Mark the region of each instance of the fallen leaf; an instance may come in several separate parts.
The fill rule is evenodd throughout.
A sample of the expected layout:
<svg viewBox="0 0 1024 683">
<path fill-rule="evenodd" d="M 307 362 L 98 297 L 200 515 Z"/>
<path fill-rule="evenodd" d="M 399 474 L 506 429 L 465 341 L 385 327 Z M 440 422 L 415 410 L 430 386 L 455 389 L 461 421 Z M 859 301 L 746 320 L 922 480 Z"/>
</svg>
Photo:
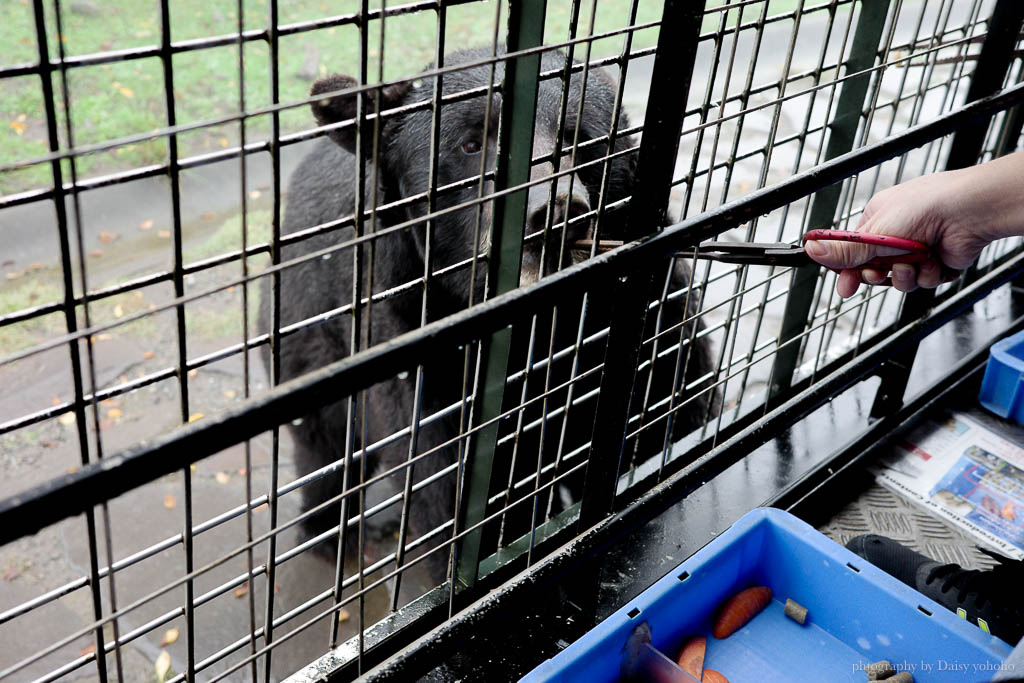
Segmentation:
<svg viewBox="0 0 1024 683">
<path fill-rule="evenodd" d="M 101 430 L 106 430 L 110 428 L 113 424 L 112 420 L 109 419 L 99 420 L 99 426 Z"/>
<path fill-rule="evenodd" d="M 215 474 L 215 479 L 219 484 L 224 485 L 230 483 L 230 476 L 227 472 L 220 471 Z"/>
<path fill-rule="evenodd" d="M 274 593 L 276 594 L 280 593 L 281 589 L 281 585 L 279 584 L 274 584 Z"/>
<path fill-rule="evenodd" d="M 107 230 L 99 231 L 98 238 L 101 242 L 108 244 L 113 242 L 119 239 L 120 235 L 115 232 Z"/>
<path fill-rule="evenodd" d="M 158 682 L 163 683 L 170 669 L 170 656 L 166 650 L 162 650 L 155 662 L 154 667 Z"/>
<path fill-rule="evenodd" d="M 78 471 L 78 467 L 74 466 L 71 466 L 67 468 L 67 473 L 72 474 Z"/>
<path fill-rule="evenodd" d="M 108 333 L 101 333 L 94 338 L 99 341 L 108 341 L 114 338 L 112 334 Z"/>
<path fill-rule="evenodd" d="M 51 405 L 55 406 L 60 405 L 61 401 L 58 395 L 54 395 L 51 399 Z"/>
<path fill-rule="evenodd" d="M 102 257 L 104 253 L 102 250 L 98 249 L 93 249 L 88 252 L 88 255 L 95 258 Z"/>
<path fill-rule="evenodd" d="M 233 399 L 237 396 L 237 392 L 234 390 L 228 389 L 223 392 L 224 397 L 229 399 Z"/>
<path fill-rule="evenodd" d="M 92 643 L 82 648 L 79 652 L 79 656 L 86 656 L 94 653 L 96 648 L 95 643 Z"/>
<path fill-rule="evenodd" d="M 120 405 L 120 400 L 116 398 L 109 398 L 101 401 L 101 406 L 109 408 L 116 407 Z"/>
<path fill-rule="evenodd" d="M 118 92 L 123 96 L 130 99 L 134 97 L 133 89 L 126 87 L 119 87 Z"/>
<path fill-rule="evenodd" d="M 11 128 L 15 131 L 17 135 L 22 136 L 28 126 L 20 121 L 10 121 L 9 124 Z"/>
<path fill-rule="evenodd" d="M 212 212 L 206 212 L 200 215 L 203 220 L 210 220 L 214 218 L 215 214 Z"/>
<path fill-rule="evenodd" d="M 157 233 L 157 237 L 161 239 L 169 239 L 171 236 L 171 232 L 168 230 L 158 230 Z"/>
<path fill-rule="evenodd" d="M 234 596 L 237 598 L 241 598 L 247 595 L 249 588 L 248 581 L 238 586 L 234 591 Z"/>
<path fill-rule="evenodd" d="M 343 623 L 348 621 L 352 617 L 346 608 L 341 608 L 338 613 L 338 617 L 337 618 L 339 623 Z"/>
<path fill-rule="evenodd" d="M 204 413 L 193 413 L 193 414 L 189 416 L 188 421 L 189 423 L 194 422 L 204 417 Z"/>
<path fill-rule="evenodd" d="M 148 231 L 154 227 L 154 220 L 149 219 L 142 221 L 139 225 L 139 229 L 144 231 Z"/>
<path fill-rule="evenodd" d="M 267 509 L 267 503 L 263 503 L 253 508 L 253 512 L 261 512 L 266 509 Z"/>
<path fill-rule="evenodd" d="M 42 269 L 43 265 L 39 262 L 35 262 L 30 264 L 26 267 L 26 271 L 37 271 Z"/>
<path fill-rule="evenodd" d="M 197 466 L 194 464 L 190 464 L 190 471 L 194 472 L 197 471 Z"/>
<path fill-rule="evenodd" d="M 60 416 L 58 420 L 62 425 L 67 426 L 73 425 L 76 421 L 76 416 L 74 412 L 67 412 Z"/>
<path fill-rule="evenodd" d="M 114 306 L 113 313 L 116 318 L 123 317 L 124 314 L 122 306 L 118 304 Z"/>
<path fill-rule="evenodd" d="M 13 271 L 6 273 L 6 280 L 14 280 L 21 277 L 24 274 L 23 271 Z"/>
<path fill-rule="evenodd" d="M 253 190 L 249 193 L 249 197 L 254 200 L 259 199 L 262 193 L 258 190 Z"/>
<path fill-rule="evenodd" d="M 151 359 L 155 356 L 155 352 L 151 351 L 146 351 L 143 355 L 144 359 Z"/>
<path fill-rule="evenodd" d="M 229 140 L 226 138 L 219 138 L 219 143 L 222 148 L 225 148 L 229 146 Z"/>
<path fill-rule="evenodd" d="M 193 369 L 188 371 L 187 375 L 191 378 L 196 377 L 198 374 L 198 369 Z"/>
<path fill-rule="evenodd" d="M 161 647 L 172 644 L 177 641 L 179 635 L 179 631 L 175 628 L 171 628 L 166 631 L 160 643 Z"/>
<path fill-rule="evenodd" d="M 122 409 L 116 408 L 111 408 L 107 413 L 108 418 L 112 419 L 116 419 L 122 417 L 123 413 Z"/>
<path fill-rule="evenodd" d="M 163 504 L 166 509 L 172 509 L 176 506 L 176 502 L 175 497 L 171 494 L 166 494 L 163 501 Z"/>
<path fill-rule="evenodd" d="M 238 468 L 237 472 L 239 476 L 245 476 L 247 472 L 246 468 Z"/>
</svg>

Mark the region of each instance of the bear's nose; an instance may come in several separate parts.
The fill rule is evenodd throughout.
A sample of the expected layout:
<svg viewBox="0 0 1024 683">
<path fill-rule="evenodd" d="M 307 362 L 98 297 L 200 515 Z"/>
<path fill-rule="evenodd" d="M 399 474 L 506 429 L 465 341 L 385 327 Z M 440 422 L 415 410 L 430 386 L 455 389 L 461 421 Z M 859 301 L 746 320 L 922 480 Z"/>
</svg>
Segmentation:
<svg viewBox="0 0 1024 683">
<path fill-rule="evenodd" d="M 559 183 L 556 195 L 549 201 L 550 194 L 546 193 L 540 197 L 531 197 L 527 226 L 529 234 L 543 233 L 545 227 L 549 227 L 549 238 L 555 236 L 567 222 L 591 211 L 589 201 L 580 182 L 575 182 L 570 193 L 569 183 L 563 179 Z M 586 224 L 582 222 L 578 225 L 569 225 L 567 229 L 569 233 L 565 239 L 570 245 L 574 240 L 572 235 L 586 231 Z M 550 215 L 550 226 L 548 223 Z"/>
</svg>

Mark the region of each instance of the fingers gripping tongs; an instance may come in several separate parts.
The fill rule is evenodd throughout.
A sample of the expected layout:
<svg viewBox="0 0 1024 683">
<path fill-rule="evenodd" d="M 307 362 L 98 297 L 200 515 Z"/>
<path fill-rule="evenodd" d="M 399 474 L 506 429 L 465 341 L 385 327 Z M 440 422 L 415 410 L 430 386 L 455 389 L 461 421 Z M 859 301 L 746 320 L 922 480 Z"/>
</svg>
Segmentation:
<svg viewBox="0 0 1024 683">
<path fill-rule="evenodd" d="M 798 267 L 814 262 L 806 253 L 802 243 L 808 240 L 849 241 L 884 247 L 882 254 L 867 262 L 863 266 L 880 266 L 886 268 L 896 263 L 917 263 L 930 258 L 930 248 L 924 243 L 897 237 L 867 233 L 836 230 L 818 229 L 805 233 L 800 244 L 733 242 L 713 241 L 701 243 L 697 249 L 696 258 L 713 260 L 725 263 L 744 265 L 763 265 L 785 267 Z"/>
</svg>

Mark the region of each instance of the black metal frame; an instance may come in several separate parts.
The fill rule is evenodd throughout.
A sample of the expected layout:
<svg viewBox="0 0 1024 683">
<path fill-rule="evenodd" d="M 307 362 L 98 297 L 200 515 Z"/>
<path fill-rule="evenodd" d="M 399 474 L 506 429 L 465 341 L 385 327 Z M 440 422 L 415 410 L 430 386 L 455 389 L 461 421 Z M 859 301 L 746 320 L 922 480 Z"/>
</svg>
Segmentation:
<svg viewBox="0 0 1024 683">
<path fill-rule="evenodd" d="M 704 3 L 665 2 L 658 47 L 573 66 L 571 49 L 595 37 L 576 38 L 577 1 L 569 40 L 565 72 L 616 62 L 624 71 L 631 56 L 655 54 L 654 83 L 638 153 L 640 185 L 627 209 L 630 222 L 652 235 L 556 273 L 524 289 L 502 275 L 501 264 L 518 263 L 531 166 L 547 160 L 529 158 L 532 120 L 524 118 L 541 79 L 562 77 L 560 72 L 540 73 L 544 3 L 511 3 L 501 137 L 502 160 L 493 176 L 484 173 L 468 182 L 496 181 L 496 209 L 495 246 L 489 258 L 488 299 L 452 316 L 421 328 L 381 343 L 359 337 L 359 315 L 376 301 L 355 277 L 350 305 L 324 318 L 353 315 L 352 356 L 282 384 L 276 353 L 271 390 L 219 415 L 189 424 L 188 371 L 266 344 L 276 349 L 291 329 L 280 326 L 279 274 L 297 262 L 282 262 L 281 247 L 302 237 L 281 235 L 281 147 L 325 133 L 326 129 L 282 135 L 279 113 L 310 101 L 279 103 L 277 53 L 281 36 L 428 9 L 439 13 L 437 82 L 454 69 L 443 64 L 445 9 L 470 0 L 450 0 L 371 10 L 364 0 L 359 13 L 279 27 L 276 2 L 271 0 L 268 30 L 244 30 L 240 5 L 238 34 L 176 43 L 170 39 L 168 0 L 162 0 L 159 47 L 50 60 L 42 0 L 34 0 L 41 61 L 36 65 L 0 66 L 0 79 L 37 74 L 43 83 L 50 153 L 27 162 L 51 165 L 54 187 L 0 198 L 0 209 L 51 199 L 56 206 L 64 280 L 64 300 L 0 316 L 0 327 L 62 310 L 69 334 L 5 359 L 9 363 L 44 349 L 68 345 L 76 398 L 0 425 L 1 435 L 73 410 L 83 467 L 0 502 L 0 544 L 26 536 L 68 517 L 84 513 L 90 541 L 89 578 L 95 622 L 74 636 L 92 632 L 99 647 L 111 649 L 102 629 L 112 623 L 118 679 L 122 679 L 117 619 L 165 591 L 184 585 L 188 681 L 202 670 L 194 644 L 195 577 L 243 553 L 247 555 L 247 579 L 264 571 L 273 586 L 277 533 L 300 520 L 278 520 L 278 428 L 340 396 L 347 396 L 351 438 L 360 392 L 406 368 L 417 374 L 435 350 L 479 343 L 484 394 L 474 409 L 468 458 L 457 475 L 466 482 L 450 541 L 462 584 L 443 586 L 420 598 L 418 619 L 396 613 L 388 626 L 359 633 L 356 659 L 339 663 L 335 677 L 356 675 L 384 662 L 379 674 L 405 672 L 457 643 L 473 625 L 473 615 L 451 616 L 524 567 L 531 569 L 482 600 L 492 606 L 520 599 L 583 557 L 684 497 L 769 440 L 779 426 L 792 424 L 867 375 L 881 375 L 878 405 L 900 405 L 918 341 L 1024 270 L 1024 254 L 1008 254 L 971 275 L 977 279 L 958 290 L 947 288 L 931 311 L 907 303 L 897 324 L 805 377 L 793 380 L 797 356 L 806 342 L 811 296 L 824 282 L 815 268 L 793 277 L 809 289 L 803 303 L 792 297 L 777 349 L 779 372 L 763 413 L 751 410 L 692 443 L 687 453 L 622 489 L 623 455 L 648 302 L 645 296 L 661 265 L 697 243 L 817 192 L 811 216 L 830 219 L 846 201 L 838 183 L 911 150 L 962 130 L 949 147 L 949 165 L 973 163 L 983 151 L 988 120 L 1006 110 L 999 147 L 1006 152 L 1020 136 L 1024 83 L 1004 87 L 1024 13 L 1010 0 L 997 0 L 997 27 L 983 45 L 968 98 L 970 104 L 893 136 L 852 150 L 869 83 L 894 62 L 876 58 L 889 2 L 866 0 L 845 75 L 817 88 L 843 86 L 824 162 L 748 195 L 663 229 L 671 189 L 683 182 L 692 190 L 697 162 L 683 181 L 673 178 L 673 164 L 686 117 L 690 74 L 700 42 Z M 537 530 L 528 550 L 498 562 L 480 556 L 479 530 L 494 517 L 485 515 L 490 469 L 507 372 L 507 325 L 529 320 L 545 303 L 584 293 L 615 301 L 589 459 L 573 468 L 587 468 L 581 504 Z M 81 191 L 163 174 L 171 180 L 174 268 L 107 289 L 74 288 L 69 224 L 76 226 L 82 261 L 78 202 Z M 242 123 L 239 148 L 180 160 L 175 135 L 209 124 L 177 125 L 174 110 L 172 57 L 180 52 L 264 40 L 271 52 L 271 105 L 248 111 L 240 84 L 240 113 L 221 120 Z M 107 527 L 106 566 L 114 567 L 106 502 L 175 470 L 185 476 L 185 575 L 130 604 L 118 604 L 112 571 L 101 571 L 95 517 L 97 506 Z M 159 132 L 75 148 L 66 110 L 68 148 L 61 148 L 51 72 L 144 56 L 162 59 L 168 125 Z M 243 209 L 247 155 L 269 151 L 273 172 L 272 240 L 264 244 L 247 244 L 237 251 L 192 264 L 184 262 L 179 178 L 180 170 L 237 156 L 241 164 Z M 270 505 L 271 532 L 257 536 L 252 529 L 251 504 L 245 505 L 247 542 L 204 567 L 193 564 L 190 464 L 271 429 L 273 436 L 273 478 L 263 501 Z M 83 373 L 93 373 L 91 336 L 113 327 L 89 321 L 89 303 L 161 282 L 172 283 L 175 298 L 159 310 L 176 311 L 177 366 L 109 389 L 86 392 Z M 213 290 L 249 285 L 248 257 L 270 253 L 274 296 L 272 331 L 200 358 L 188 359 L 184 307 L 210 293 L 186 294 L 183 278 L 190 273 L 239 260 L 242 276 Z M 114 455 L 92 449 L 103 461 L 89 461 L 87 406 L 98 426 L 98 402 L 176 376 L 181 390 L 179 430 Z M 75 174 L 75 155 L 157 136 L 168 137 L 171 153 L 167 165 L 82 182 Z M 929 394 L 873 423 L 855 445 L 841 449 L 775 502 L 800 507 L 808 496 L 846 476 L 834 467 L 936 398 Z M 350 505 L 366 513 L 365 491 L 384 476 L 369 477 L 350 437 L 342 492 L 331 502 L 343 501 L 339 534 L 344 542 Z M 358 578 L 345 578 L 340 552 L 330 607 L 311 621 L 333 616 L 354 597 L 342 598 L 342 589 L 356 584 L 358 597 L 423 560 L 404 559 L 406 506 L 395 570 L 367 585 L 361 563 Z M 267 593 L 263 630 L 257 628 L 253 595 L 249 595 L 248 658 L 254 680 L 259 656 L 269 680 L 276 624 L 273 590 Z M 319 258 L 351 245 L 357 269 L 374 242 L 362 229 L 379 208 L 358 205 L 352 218 L 316 228 L 322 232 L 354 225 L 353 241 L 300 259 Z M 365 103 L 387 85 L 378 73 L 378 84 L 355 89 L 360 103 L 355 125 L 360 143 L 376 146 L 383 115 L 368 113 Z M 273 132 L 268 142 L 247 143 L 244 126 L 251 117 L 270 114 Z M 415 416 L 403 496 L 409 497 L 417 454 Z M 432 150 L 436 150 L 441 96 L 439 84 L 429 105 L 433 111 Z M 264 570 L 254 568 L 253 550 L 263 540 L 269 547 Z M 367 30 L 361 30 L 361 81 L 367 84 Z M 427 204 L 452 187 L 437 187 L 433 166 Z M 438 631 L 395 658 L 400 649 L 448 619 Z M 421 282 L 424 298 L 435 273 L 429 260 Z M 960 379 L 978 366 L 975 357 L 951 374 Z M 109 585 L 109 612 L 102 608 L 101 580 Z M 107 680 L 106 657 L 96 656 L 98 676 Z M 835 14 L 838 1 L 811 8 Z M 76 308 L 85 309 L 85 327 L 79 330 Z M 749 75 L 739 122 L 752 91 Z M 331 648 L 337 646 L 337 621 L 332 619 Z M 444 213 L 432 211 L 426 225 L 429 242 L 432 221 Z M 73 198 L 74 216 L 66 213 L 64 196 Z M 776 106 L 793 97 L 782 86 Z M 71 166 L 70 184 L 62 176 L 64 160 Z M 710 126 L 705 105 L 698 130 Z M 740 161 L 735 146 L 725 168 Z M 709 280 L 694 285 L 703 298 Z M 248 397 L 248 352 L 243 354 Z M 727 32 L 724 12 L 717 40 Z"/>
</svg>

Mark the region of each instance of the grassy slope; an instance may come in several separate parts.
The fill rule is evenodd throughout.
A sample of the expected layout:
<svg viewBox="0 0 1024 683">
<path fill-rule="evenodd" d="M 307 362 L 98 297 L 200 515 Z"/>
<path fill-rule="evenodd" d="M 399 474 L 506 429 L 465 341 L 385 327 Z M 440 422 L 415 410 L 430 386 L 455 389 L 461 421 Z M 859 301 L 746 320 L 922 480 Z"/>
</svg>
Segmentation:
<svg viewBox="0 0 1024 683">
<path fill-rule="evenodd" d="M 85 145 L 158 129 L 167 125 L 163 67 L 157 57 L 68 70 L 68 80 L 75 144 Z M 238 51 L 234 45 L 179 54 L 173 59 L 174 105 L 178 123 L 200 122 L 239 112 Z M 62 2 L 65 53 L 79 55 L 160 44 L 159 3 L 134 0 L 93 0 L 98 13 L 86 14 L 69 10 L 70 2 Z M 358 70 L 358 32 L 352 25 L 343 25 L 280 38 L 278 78 L 281 103 L 305 98 L 312 83 L 298 74 L 309 64 L 321 75 L 330 71 L 355 74 Z M 47 151 L 44 108 L 37 76 L 0 81 L 0 163 L 33 158 Z M 385 43 L 385 79 L 397 78 L 413 72 L 433 60 L 437 27 L 436 13 L 427 11 L 387 19 Z M 237 29 L 237 3 L 233 0 L 175 0 L 171 4 L 171 34 L 174 41 L 228 34 Z M 10 0 L 0 5 L 0 65 L 23 64 L 37 60 L 33 11 L 27 0 Z M 446 20 L 447 50 L 491 42 L 496 2 L 476 2 L 448 8 Z M 154 140 L 78 158 L 80 177 L 164 161 L 167 156 L 166 140 Z M 255 40 L 244 47 L 244 85 L 248 108 L 270 104 L 269 45 Z M 320 2 L 313 0 L 281 0 L 279 8 L 280 25 L 357 11 L 359 2 Z M 233 144 L 238 139 L 238 123 L 207 127 L 179 137 L 179 154 L 186 156 Z M 0 174 L 0 194 L 46 185 L 51 181 L 46 164 Z M 597 8 L 596 33 L 623 27 L 628 15 L 629 0 L 602 0 Z M 567 34 L 570 2 L 550 2 L 546 29 L 547 41 L 563 40 Z M 305 106 L 281 113 L 282 131 L 289 132 L 309 127 L 311 118 Z M 251 30 L 267 24 L 266 3 L 245 0 L 245 26 Z M 660 15 L 660 2 L 641 0 L 637 23 L 656 21 Z M 370 26 L 370 73 L 375 73 L 380 51 L 377 22 Z M 621 50 L 621 37 L 595 42 L 594 53 L 602 56 Z M 269 134 L 269 117 L 252 118 L 247 131 L 250 137 Z M 47 22 L 51 36 L 50 55 L 57 55 L 55 19 L 51 6 Z M 657 34 L 650 30 L 638 33 L 634 45 L 651 45 Z M 581 12 L 580 35 L 586 30 L 591 6 L 586 2 Z M 54 76 L 54 90 L 60 97 L 61 78 Z"/>
</svg>

